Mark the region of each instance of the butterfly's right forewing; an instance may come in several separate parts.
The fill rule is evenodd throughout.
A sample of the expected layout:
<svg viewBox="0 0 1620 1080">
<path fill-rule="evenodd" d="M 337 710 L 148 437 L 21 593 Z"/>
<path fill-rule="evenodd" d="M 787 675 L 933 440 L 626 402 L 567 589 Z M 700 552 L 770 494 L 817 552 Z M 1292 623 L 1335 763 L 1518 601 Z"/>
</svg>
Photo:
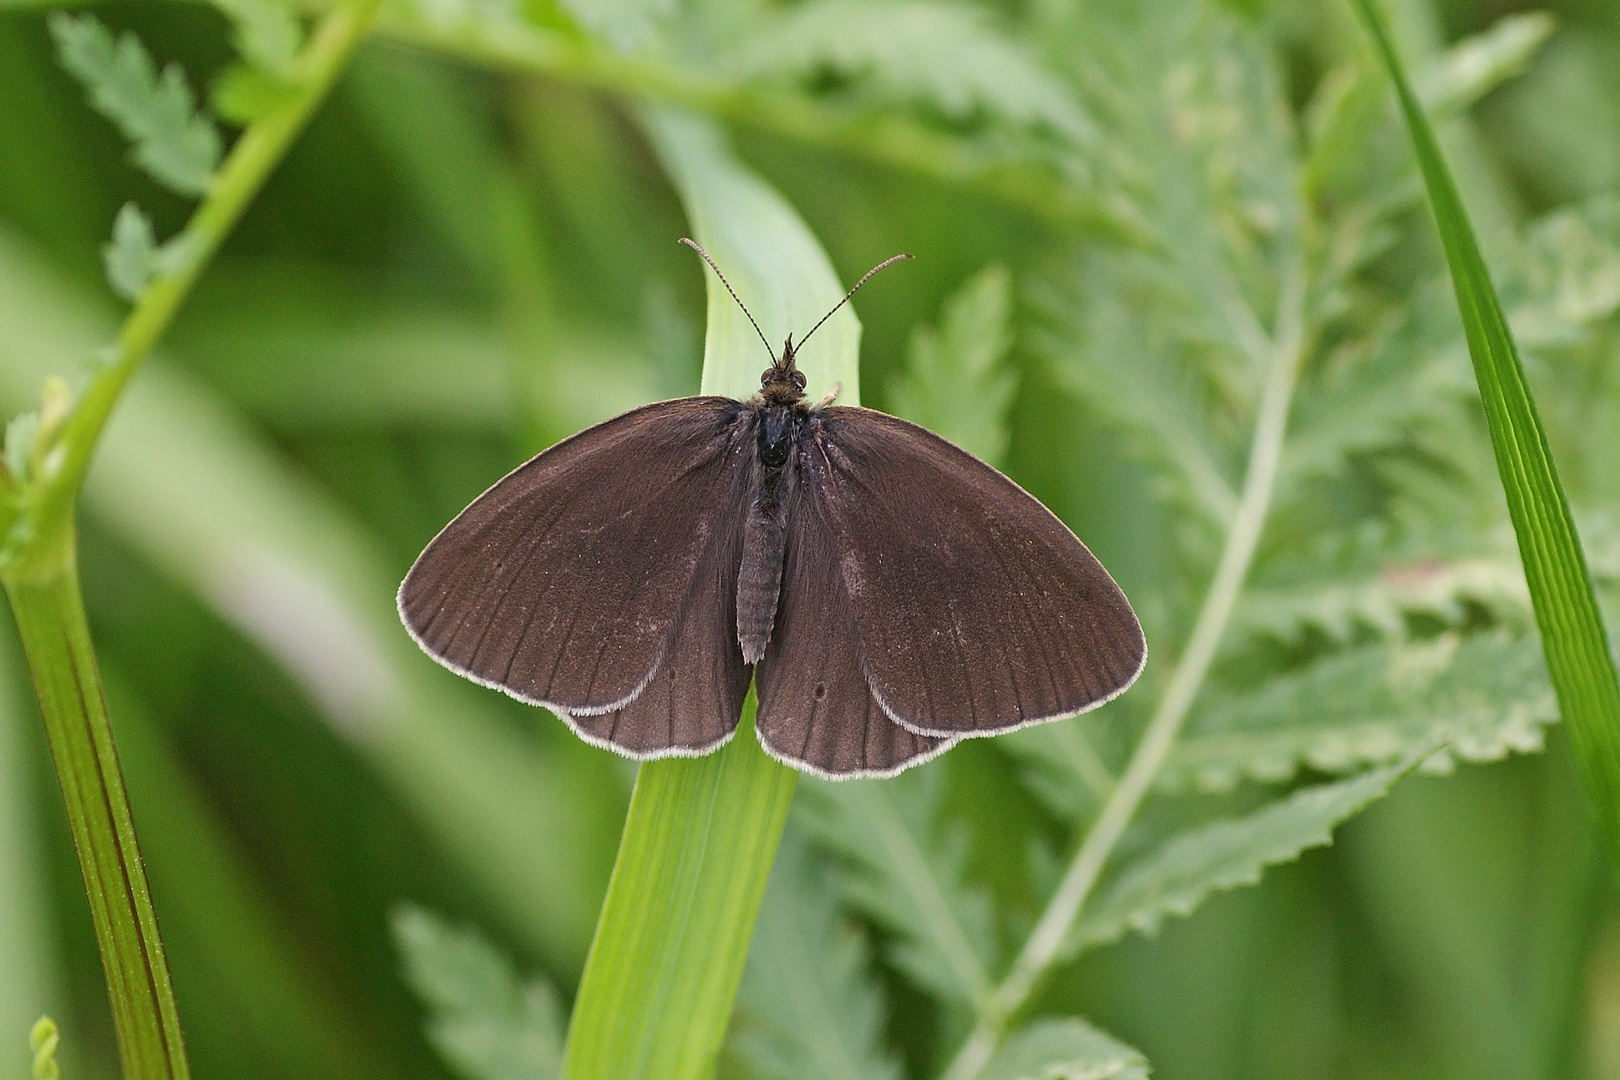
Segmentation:
<svg viewBox="0 0 1620 1080">
<path fill-rule="evenodd" d="M 444 529 L 420 556 L 400 588 L 399 607 L 406 625 L 426 651 L 454 670 L 570 716 L 589 736 L 640 756 L 658 753 L 664 740 L 698 740 L 673 752 L 712 742 L 716 723 L 734 726 L 747 676 L 735 634 L 715 634 L 711 628 L 735 623 L 736 538 L 744 506 L 752 427 L 744 405 L 722 397 L 697 397 L 651 404 L 587 429 L 527 462 L 487 491 Z M 586 718 L 618 713 L 650 691 L 660 718 L 699 709 L 730 717 L 665 723 L 661 734 L 641 729 L 631 745 Z M 680 671 L 670 678 L 671 649 L 681 649 Z"/>
</svg>

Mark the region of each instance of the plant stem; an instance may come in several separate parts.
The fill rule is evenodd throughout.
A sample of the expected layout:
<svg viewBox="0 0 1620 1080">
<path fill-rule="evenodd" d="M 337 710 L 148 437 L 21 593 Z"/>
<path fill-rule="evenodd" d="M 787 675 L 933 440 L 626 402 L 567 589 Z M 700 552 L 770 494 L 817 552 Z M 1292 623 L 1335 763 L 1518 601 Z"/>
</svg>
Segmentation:
<svg viewBox="0 0 1620 1080">
<path fill-rule="evenodd" d="M 70 543 L 59 555 L 58 572 L 31 580 L 7 580 L 8 592 L 31 671 L 62 791 L 107 980 L 125 1077 L 131 1080 L 181 1080 L 189 1076 L 178 1014 L 100 686 Z"/>
<path fill-rule="evenodd" d="M 984 1015 L 945 1074 L 943 1080 L 974 1080 L 993 1054 L 1008 1020 L 1025 1004 L 1036 985 L 1063 953 L 1066 941 L 1109 856 L 1138 809 L 1170 749 L 1211 664 L 1251 564 L 1270 505 L 1303 344 L 1304 274 L 1297 265 L 1285 277 L 1279 301 L 1279 317 L 1241 495 L 1219 562 L 1190 637 L 1155 712 L 1125 770 Z"/>
<path fill-rule="evenodd" d="M 39 436 L 30 451 L 30 475 L 9 478 L 5 535 L 0 538 L 0 579 L 8 593 L 47 730 L 103 962 L 124 1075 L 129 1080 L 187 1080 L 189 1072 L 179 1017 L 104 700 L 77 574 L 74 512 L 81 483 L 101 432 L 124 386 L 174 317 L 199 274 L 331 86 L 369 24 L 378 0 L 353 0 L 325 15 L 300 60 L 301 88 L 294 98 L 253 123 L 236 142 L 183 233 L 167 247 L 167 264 L 141 296 L 122 327 L 110 357 L 65 416 L 44 409 Z"/>
<path fill-rule="evenodd" d="M 764 92 L 644 56 L 625 57 L 532 25 L 501 26 L 497 33 L 473 21 L 449 26 L 432 24 L 400 4 L 385 10 L 376 27 L 380 35 L 475 62 L 530 74 L 541 74 L 641 101 L 655 101 L 700 111 L 748 128 L 847 153 L 887 166 L 981 193 L 1061 229 L 1142 241 L 1144 230 L 1127 204 L 1099 199 L 1033 166 L 1001 162 L 976 153 L 964 142 L 899 117 L 845 115 L 789 94 Z"/>
</svg>

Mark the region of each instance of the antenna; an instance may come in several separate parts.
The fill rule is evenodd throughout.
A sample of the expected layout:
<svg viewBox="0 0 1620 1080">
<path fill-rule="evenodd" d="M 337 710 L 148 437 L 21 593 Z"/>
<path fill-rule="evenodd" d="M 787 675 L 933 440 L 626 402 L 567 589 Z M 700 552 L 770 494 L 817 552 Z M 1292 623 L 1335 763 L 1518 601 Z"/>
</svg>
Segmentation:
<svg viewBox="0 0 1620 1080">
<path fill-rule="evenodd" d="M 795 349 L 800 350 L 818 328 L 823 324 L 851 298 L 857 290 L 863 286 L 870 278 L 896 262 L 913 258 L 912 253 L 899 253 L 882 262 L 867 272 L 827 314 L 823 316 L 799 342 Z"/>
<path fill-rule="evenodd" d="M 740 299 L 710 255 L 691 238 L 681 237 L 679 242 L 688 246 L 698 253 L 717 275 L 734 300 L 753 326 L 760 339 L 767 349 L 773 366 L 778 363 L 778 357 L 752 315 Z"/>
</svg>

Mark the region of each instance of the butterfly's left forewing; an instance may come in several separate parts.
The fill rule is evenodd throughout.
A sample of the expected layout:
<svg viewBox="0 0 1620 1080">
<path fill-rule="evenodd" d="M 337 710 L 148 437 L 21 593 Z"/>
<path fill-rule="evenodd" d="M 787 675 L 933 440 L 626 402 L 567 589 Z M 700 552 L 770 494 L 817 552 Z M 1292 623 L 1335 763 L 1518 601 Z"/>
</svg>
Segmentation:
<svg viewBox="0 0 1620 1080">
<path fill-rule="evenodd" d="M 736 725 L 748 678 L 734 630 L 737 553 L 752 444 L 750 420 L 743 405 L 725 398 L 701 397 L 655 403 L 590 428 L 530 460 L 473 502 L 428 545 L 401 585 L 398 605 L 404 622 L 426 651 L 454 670 L 563 715 L 588 739 L 638 757 L 704 752 L 723 740 Z"/>
<path fill-rule="evenodd" d="M 869 409 L 834 407 L 813 412 L 802 447 L 802 515 L 808 509 L 826 524 L 835 567 L 850 605 L 864 676 L 887 714 L 911 731 L 937 737 L 990 734 L 1084 711 L 1122 692 L 1140 672 L 1146 653 L 1141 629 L 1124 595 L 1098 561 L 1048 509 L 994 469 L 922 428 Z"/>
</svg>

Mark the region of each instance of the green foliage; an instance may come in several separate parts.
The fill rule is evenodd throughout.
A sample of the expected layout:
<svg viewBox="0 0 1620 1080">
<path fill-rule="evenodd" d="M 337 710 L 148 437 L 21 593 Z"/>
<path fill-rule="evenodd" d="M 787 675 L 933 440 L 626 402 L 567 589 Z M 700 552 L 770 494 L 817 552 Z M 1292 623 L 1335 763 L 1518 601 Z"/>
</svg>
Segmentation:
<svg viewBox="0 0 1620 1080">
<path fill-rule="evenodd" d="M 302 43 L 302 32 L 291 8 L 279 0 L 212 0 L 213 4 L 230 19 L 235 29 L 234 46 L 246 62 L 268 74 L 286 79 L 294 75 L 296 58 Z"/>
<path fill-rule="evenodd" d="M 1137 1051 L 1078 1019 L 1038 1020 L 1008 1040 L 981 1074 L 987 1080 L 1145 1080 L 1151 1074 L 1146 1059 Z"/>
<path fill-rule="evenodd" d="M 981 111 L 1000 120 L 1022 125 L 1039 125 L 1076 144 L 1086 143 L 1091 128 L 1070 87 L 1044 71 L 1027 49 L 993 32 L 983 11 L 956 4 L 907 2 L 861 3 L 850 0 L 822 0 L 796 7 L 748 40 L 732 62 L 744 77 L 818 76 L 830 71 L 852 81 L 870 83 L 876 100 L 927 103 L 952 120 L 967 121 Z"/>
<path fill-rule="evenodd" d="M 65 67 L 86 85 L 92 105 L 117 125 L 132 145 L 132 160 L 158 182 L 183 195 L 201 195 L 219 161 L 222 148 L 221 138 L 209 119 L 196 111 L 193 95 L 179 66 L 170 64 L 159 74 L 149 53 L 133 33 L 127 32 L 117 38 L 95 16 L 55 13 L 48 22 Z"/>
<path fill-rule="evenodd" d="M 1620 868 L 1620 679 L 1571 512 L 1513 336 L 1460 195 L 1429 124 L 1410 89 L 1381 15 L 1365 0 L 1358 4 L 1397 90 L 1449 266 L 1496 457 L 1554 687 L 1599 826 L 1615 865 Z"/>
<path fill-rule="evenodd" d="M 42 1017 L 33 1025 L 29 1035 L 29 1043 L 33 1056 L 31 1076 L 36 1080 L 60 1080 L 61 1072 L 55 1056 L 60 1043 L 60 1035 L 54 1022 L 48 1017 Z"/>
<path fill-rule="evenodd" d="M 1409 764 L 1368 772 L 1347 781 L 1302 789 L 1245 817 L 1205 824 L 1168 840 L 1154 850 L 1126 864 L 1077 923 L 1067 947 L 1076 952 L 1115 940 L 1133 930 L 1153 934 L 1166 916 L 1187 916 L 1214 892 L 1258 882 L 1266 866 L 1297 859 L 1304 850 L 1331 843 L 1333 828 L 1387 793 L 1393 782 L 1413 766 Z"/>
<path fill-rule="evenodd" d="M 835 891 L 827 884 L 826 869 L 796 839 L 789 839 L 780 849 L 756 928 L 741 993 L 742 1009 L 732 1041 L 734 1051 L 758 1080 L 899 1080 L 900 1068 L 882 1041 L 885 1012 L 882 996 L 872 979 L 867 944 L 859 928 L 840 909 Z"/>
<path fill-rule="evenodd" d="M 1559 717 L 1535 639 L 1499 633 L 1446 634 L 1418 643 L 1372 645 L 1349 649 L 1270 680 L 1257 690 L 1211 706 L 1200 715 L 1159 776 L 1167 788 L 1193 784 L 1207 790 L 1226 790 L 1243 778 L 1276 783 L 1290 778 L 1303 766 L 1337 773 L 1390 762 L 1442 741 L 1463 760 L 1492 761 L 1512 753 L 1541 750 L 1545 728 Z"/>
<path fill-rule="evenodd" d="M 1011 293 L 1009 276 L 1005 268 L 991 264 L 970 280 L 945 304 L 940 328 L 921 327 L 912 333 L 906 374 L 893 391 L 898 413 L 947 438 L 986 461 L 998 462 L 1007 445 L 1006 412 L 1017 387 L 1017 375 L 1002 364 L 1011 342 L 1009 328 Z"/>
<path fill-rule="evenodd" d="M 997 956 L 989 898 L 963 881 L 966 836 L 959 829 L 933 836 L 932 812 L 938 800 L 940 776 L 926 770 L 889 781 L 806 782 L 799 823 L 815 843 L 847 867 L 839 887 L 851 904 L 890 931 L 895 939 L 890 958 L 919 986 L 945 999 L 972 1005 L 987 997 Z"/>
<path fill-rule="evenodd" d="M 543 980 L 520 981 L 510 961 L 474 930 L 452 925 L 421 908 L 406 904 L 393 912 L 392 927 L 406 980 L 427 1008 L 426 1036 L 443 1058 L 465 1080 L 554 1080 L 561 1075 L 563 1020 L 555 991 Z"/>
<path fill-rule="evenodd" d="M 159 253 L 151 222 L 135 203 L 125 203 L 114 220 L 112 239 L 104 246 L 102 254 L 109 284 L 117 295 L 132 301 L 138 298 L 159 269 Z"/>
<path fill-rule="evenodd" d="M 1610 1038 L 1598 1019 L 1619 984 L 1578 802 L 1569 802 L 1552 687 L 1441 252 L 1386 75 L 1350 13 L 1297 0 L 1256 5 L 410 0 L 389 6 L 311 137 L 279 167 L 230 248 L 165 335 L 163 363 L 142 370 L 87 477 L 83 553 L 91 626 L 177 750 L 170 774 L 143 765 L 134 712 L 113 696 L 159 910 L 201 1075 L 311 1076 L 300 1010 L 278 1007 L 303 974 L 348 1044 L 340 1075 L 556 1076 L 561 1007 L 577 988 L 620 837 L 630 773 L 547 718 L 454 682 L 398 630 L 390 593 L 432 533 L 497 476 L 548 442 L 641 400 L 756 387 L 763 350 L 726 295 L 673 239 L 694 234 L 716 255 L 773 339 L 804 329 L 876 258 L 913 251 L 817 335 L 804 359 L 815 394 L 865 400 L 936 430 L 988 459 L 1050 504 L 1104 561 L 1143 615 L 1151 661 L 1138 687 L 1096 713 L 968 744 L 893 782 L 804 783 L 765 887 L 780 790 L 739 797 L 711 773 L 720 759 L 644 774 L 610 926 L 660 935 L 663 960 L 608 948 L 600 964 L 623 995 L 572 1010 L 603 1041 L 602 1072 L 701 1072 L 695 1060 L 634 1062 L 638 1049 L 702 1043 L 709 1053 L 724 1027 L 735 973 L 748 948 L 720 1077 L 1469 1077 L 1571 1075 Z M 1601 600 L 1620 605 L 1620 126 L 1604 59 L 1620 45 L 1600 4 L 1561 4 L 1558 21 L 1474 2 L 1400 7 L 1417 88 L 1476 213 Z M 16 11 L 0 26 L 0 395 L 14 413 L 51 373 L 73 375 L 115 335 L 90 274 L 118 189 L 116 152 L 91 136 L 99 121 L 62 92 L 31 42 L 49 25 L 98 112 L 186 162 L 192 193 L 211 181 L 218 151 L 177 70 L 82 17 Z M 158 55 L 221 57 L 227 36 L 239 60 L 209 74 L 210 105 L 237 123 L 282 115 L 305 87 L 302 15 L 275 0 L 221 0 L 228 27 L 165 3 L 141 8 L 141 35 Z M 103 267 L 120 294 L 148 306 L 196 250 L 167 244 L 132 202 L 118 215 Z M 83 377 L 12 421 L 0 523 L 12 539 Z M 404 908 L 394 926 L 421 1012 L 387 959 L 389 912 L 400 895 L 476 914 L 534 964 L 532 979 L 475 933 Z M 260 908 L 286 916 L 291 944 L 264 978 L 210 967 Z M 192 779 L 207 815 L 144 810 L 139 790 Z M 107 1046 L 82 979 L 40 979 Z M 195 867 L 244 866 L 246 886 L 219 891 Z M 48 849 L 50 881 L 72 875 L 72 850 Z M 1395 785 L 1416 755 L 1433 779 Z M 751 942 L 745 902 L 765 892 Z"/>
</svg>

